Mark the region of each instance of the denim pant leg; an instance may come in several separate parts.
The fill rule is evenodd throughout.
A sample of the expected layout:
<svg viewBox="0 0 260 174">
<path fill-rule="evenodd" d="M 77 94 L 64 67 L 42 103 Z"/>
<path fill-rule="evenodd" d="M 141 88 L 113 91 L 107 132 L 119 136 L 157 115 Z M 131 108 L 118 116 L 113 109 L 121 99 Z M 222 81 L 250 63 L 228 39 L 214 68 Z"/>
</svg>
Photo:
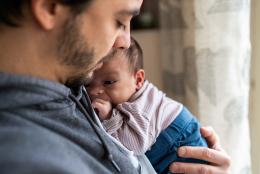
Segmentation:
<svg viewBox="0 0 260 174">
<path fill-rule="evenodd" d="M 182 158 L 178 157 L 177 153 L 177 149 L 181 146 L 207 146 L 205 139 L 201 136 L 200 131 L 200 126 L 198 122 L 194 116 L 184 107 L 180 114 L 176 118 L 166 129 L 162 131 L 156 140 L 155 144 L 151 148 L 150 150 L 146 152 L 146 155 L 155 169 L 157 173 L 161 173 L 165 174 L 169 173 L 168 169 L 170 164 L 177 161 L 182 162 L 205 163 L 205 161 L 194 159 L 186 158 Z"/>
</svg>

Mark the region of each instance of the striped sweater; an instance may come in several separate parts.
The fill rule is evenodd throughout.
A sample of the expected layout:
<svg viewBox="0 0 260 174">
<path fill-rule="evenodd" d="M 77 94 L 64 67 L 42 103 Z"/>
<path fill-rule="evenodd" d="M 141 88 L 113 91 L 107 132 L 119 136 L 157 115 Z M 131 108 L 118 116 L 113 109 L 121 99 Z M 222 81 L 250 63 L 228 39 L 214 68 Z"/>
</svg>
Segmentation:
<svg viewBox="0 0 260 174">
<path fill-rule="evenodd" d="M 112 111 L 112 115 L 109 120 L 104 120 L 102 123 L 106 131 L 111 135 L 118 140 L 127 148 L 132 151 L 136 154 L 142 154 L 146 152 L 153 144 L 156 140 L 161 131 L 168 127 L 178 115 L 182 111 L 183 105 L 169 98 L 161 91 L 157 88 L 151 83 L 146 80 L 143 85 L 141 89 L 134 94 L 129 101 L 118 105 Z"/>
</svg>

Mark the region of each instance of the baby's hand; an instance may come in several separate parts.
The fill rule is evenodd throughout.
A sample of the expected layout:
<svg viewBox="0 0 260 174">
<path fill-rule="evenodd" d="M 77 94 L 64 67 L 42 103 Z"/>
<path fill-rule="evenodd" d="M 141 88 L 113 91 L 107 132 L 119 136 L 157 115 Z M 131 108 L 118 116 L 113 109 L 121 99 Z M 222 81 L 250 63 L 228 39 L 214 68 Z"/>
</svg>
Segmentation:
<svg viewBox="0 0 260 174">
<path fill-rule="evenodd" d="M 102 120 L 109 119 L 111 115 L 112 109 L 112 104 L 108 101 L 107 101 L 100 99 L 97 98 L 92 101 L 92 105 L 95 110 L 97 110 L 97 113 L 101 121 Z"/>
</svg>

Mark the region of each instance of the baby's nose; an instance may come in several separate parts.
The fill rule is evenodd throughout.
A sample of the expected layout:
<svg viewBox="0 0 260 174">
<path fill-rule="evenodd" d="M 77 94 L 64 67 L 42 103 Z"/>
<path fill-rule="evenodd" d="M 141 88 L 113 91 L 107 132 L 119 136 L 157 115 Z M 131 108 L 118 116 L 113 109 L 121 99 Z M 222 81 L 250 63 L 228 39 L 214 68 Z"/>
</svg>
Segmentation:
<svg viewBox="0 0 260 174">
<path fill-rule="evenodd" d="M 88 90 L 90 95 L 95 96 L 102 94 L 104 91 L 102 87 L 94 87 Z"/>
</svg>

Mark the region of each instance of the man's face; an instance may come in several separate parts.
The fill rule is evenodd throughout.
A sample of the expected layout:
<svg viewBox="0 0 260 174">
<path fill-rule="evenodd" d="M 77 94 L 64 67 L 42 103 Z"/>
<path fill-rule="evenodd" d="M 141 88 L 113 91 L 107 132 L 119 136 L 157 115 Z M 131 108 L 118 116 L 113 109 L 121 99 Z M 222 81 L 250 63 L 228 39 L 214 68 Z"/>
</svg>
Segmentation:
<svg viewBox="0 0 260 174">
<path fill-rule="evenodd" d="M 74 86 L 83 83 L 86 79 L 82 78 L 88 75 L 102 62 L 102 58 L 117 48 L 128 48 L 130 44 L 130 21 L 134 15 L 138 14 L 142 1 L 143 0 L 93 0 L 89 7 L 82 13 L 66 23 L 64 28 L 59 37 L 58 51 L 61 62 L 72 69 L 73 69 L 71 76 L 68 80 L 68 85 Z"/>
</svg>

